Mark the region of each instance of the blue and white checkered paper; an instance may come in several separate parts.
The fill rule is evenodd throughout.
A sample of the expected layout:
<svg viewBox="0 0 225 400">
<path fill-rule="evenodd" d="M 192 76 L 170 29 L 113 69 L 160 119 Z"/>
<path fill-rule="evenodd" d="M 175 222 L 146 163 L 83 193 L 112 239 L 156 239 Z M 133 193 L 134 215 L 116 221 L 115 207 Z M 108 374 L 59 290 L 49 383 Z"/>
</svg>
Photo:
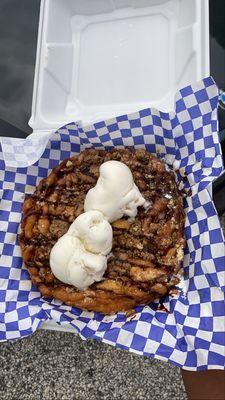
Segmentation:
<svg viewBox="0 0 225 400">
<path fill-rule="evenodd" d="M 75 123 L 68 124 L 50 137 L 21 140 L 6 138 L 2 140 L 2 152 L 0 156 L 0 193 L 1 197 L 0 210 L 0 249 L 1 253 L 0 268 L 0 340 L 21 338 L 32 333 L 45 321 L 51 319 L 62 325 L 69 324 L 83 339 L 94 338 L 129 351 L 167 361 L 189 370 L 223 369 L 225 365 L 225 255 L 223 235 L 211 195 L 212 182 L 223 170 L 221 153 L 217 130 L 217 113 L 218 91 L 213 79 L 209 77 L 195 84 L 185 87 L 177 93 L 175 100 L 175 112 L 164 113 L 152 108 L 143 110 L 129 115 L 124 115 L 83 128 Z M 143 307 L 138 307 L 134 318 L 130 319 L 121 313 L 111 316 L 104 316 L 99 313 L 87 312 L 67 306 L 58 301 L 40 297 L 38 290 L 32 285 L 27 271 L 23 264 L 18 243 L 18 234 L 21 217 L 21 209 L 25 193 L 32 193 L 40 180 L 47 175 L 52 168 L 65 158 L 91 146 L 107 148 L 130 146 L 141 148 L 165 158 L 168 164 L 179 170 L 178 179 L 185 174 L 187 178 L 185 186 L 192 189 L 192 196 L 185 200 L 186 221 L 185 230 L 187 245 L 183 264 L 185 275 L 182 285 L 185 289 L 186 296 L 182 291 L 174 297 L 168 296 L 164 303 L 171 313 L 157 310 L 158 301 Z"/>
</svg>

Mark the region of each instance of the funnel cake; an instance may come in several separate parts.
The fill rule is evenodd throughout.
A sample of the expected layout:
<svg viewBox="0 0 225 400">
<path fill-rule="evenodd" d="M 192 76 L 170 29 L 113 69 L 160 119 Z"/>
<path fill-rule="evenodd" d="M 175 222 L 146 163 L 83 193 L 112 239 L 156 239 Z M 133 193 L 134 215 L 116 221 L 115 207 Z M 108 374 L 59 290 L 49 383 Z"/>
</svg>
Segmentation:
<svg viewBox="0 0 225 400">
<path fill-rule="evenodd" d="M 179 270 L 183 258 L 184 236 L 184 222 L 183 197 L 178 188 L 173 171 L 169 171 L 162 160 L 144 150 L 122 149 L 115 149 L 111 151 L 88 149 L 73 157 L 62 162 L 54 168 L 47 178 L 41 180 L 34 193 L 25 199 L 23 207 L 23 217 L 21 225 L 20 244 L 22 251 L 23 260 L 29 271 L 32 282 L 36 285 L 43 296 L 59 299 L 66 304 L 88 310 L 97 311 L 107 314 L 131 310 L 138 305 L 144 305 L 167 294 L 179 280 L 175 276 Z M 99 174 L 99 165 L 110 160 L 117 160 L 123 162 L 130 168 L 137 186 L 144 197 L 150 204 L 148 211 L 139 206 L 137 216 L 133 221 L 123 218 L 112 223 L 113 231 L 113 244 L 112 251 L 108 259 L 107 268 L 102 281 L 96 282 L 84 291 L 80 291 L 73 286 L 62 283 L 53 274 L 50 267 L 49 260 L 51 250 L 58 238 L 66 233 L 71 223 L 84 211 L 83 207 L 86 194 L 96 184 Z"/>
</svg>

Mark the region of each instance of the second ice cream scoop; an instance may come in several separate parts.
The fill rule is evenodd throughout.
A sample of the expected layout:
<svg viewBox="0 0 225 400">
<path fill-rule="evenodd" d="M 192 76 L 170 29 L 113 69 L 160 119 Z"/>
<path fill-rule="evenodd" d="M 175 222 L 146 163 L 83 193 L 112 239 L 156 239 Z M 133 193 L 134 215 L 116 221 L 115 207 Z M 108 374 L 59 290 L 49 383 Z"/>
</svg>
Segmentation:
<svg viewBox="0 0 225 400">
<path fill-rule="evenodd" d="M 91 210 L 82 214 L 76 218 L 69 228 L 68 233 L 79 238 L 87 251 L 97 254 L 107 255 L 111 251 L 112 245 L 113 233 L 112 228 L 108 221 L 104 217 L 104 215 L 99 211 Z"/>
<path fill-rule="evenodd" d="M 95 187 L 89 190 L 86 196 L 84 206 L 85 211 L 93 210 L 97 210 L 103 213 L 106 219 L 110 222 L 112 222 L 120 218 L 125 215 L 129 216 L 130 218 L 134 218 L 137 214 L 137 206 L 143 206 L 147 208 L 148 204 L 133 181 L 133 176 L 127 165 L 118 161 L 112 160 L 104 163 L 100 166 L 100 175 Z"/>
</svg>

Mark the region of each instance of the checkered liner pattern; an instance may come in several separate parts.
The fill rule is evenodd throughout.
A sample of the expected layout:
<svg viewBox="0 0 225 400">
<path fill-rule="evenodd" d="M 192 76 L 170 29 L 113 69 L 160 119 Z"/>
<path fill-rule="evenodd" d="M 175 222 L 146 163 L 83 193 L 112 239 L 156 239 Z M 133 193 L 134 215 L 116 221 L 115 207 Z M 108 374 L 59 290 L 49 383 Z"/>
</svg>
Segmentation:
<svg viewBox="0 0 225 400">
<path fill-rule="evenodd" d="M 223 235 L 211 195 L 212 182 L 223 170 L 221 153 L 217 130 L 217 113 L 218 91 L 213 79 L 209 77 L 197 83 L 184 88 L 177 93 L 175 100 L 175 112 L 164 113 L 154 109 L 147 109 L 128 115 L 124 115 L 83 128 L 75 123 L 67 125 L 48 138 L 48 143 L 34 139 L 32 148 L 29 141 L 17 142 L 13 139 L 4 139 L 0 156 L 0 222 L 1 226 L 0 239 L 0 340 L 4 340 L 21 338 L 34 332 L 45 320 L 52 319 L 62 325 L 69 324 L 83 339 L 94 338 L 122 349 L 168 361 L 188 370 L 223 369 L 225 364 L 225 251 Z M 187 178 L 185 186 L 192 189 L 192 196 L 185 201 L 186 221 L 185 230 L 187 242 L 184 260 L 185 277 L 182 284 L 186 294 L 181 290 L 178 295 L 165 299 L 165 306 L 171 312 L 167 313 L 157 310 L 158 301 L 144 307 L 138 307 L 135 317 L 128 319 L 121 313 L 111 316 L 104 316 L 99 313 L 87 312 L 67 306 L 58 301 L 41 298 L 36 288 L 32 285 L 27 271 L 23 264 L 17 236 L 21 219 L 21 210 L 24 199 L 24 193 L 32 193 L 40 180 L 48 174 L 50 170 L 62 160 L 88 147 L 112 148 L 126 146 L 143 148 L 164 158 L 170 166 L 177 170 L 178 180 L 185 174 Z"/>
</svg>

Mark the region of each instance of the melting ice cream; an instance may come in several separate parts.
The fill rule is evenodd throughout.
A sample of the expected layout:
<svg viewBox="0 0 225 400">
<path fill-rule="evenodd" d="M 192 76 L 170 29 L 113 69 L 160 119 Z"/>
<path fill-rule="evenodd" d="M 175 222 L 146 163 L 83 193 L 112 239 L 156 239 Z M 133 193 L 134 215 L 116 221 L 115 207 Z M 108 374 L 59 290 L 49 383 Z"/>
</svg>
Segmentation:
<svg viewBox="0 0 225 400">
<path fill-rule="evenodd" d="M 61 237 L 54 246 L 50 255 L 50 263 L 53 274 L 61 281 L 74 286 L 81 290 L 85 289 L 96 281 L 101 281 L 107 266 L 107 259 L 104 255 L 92 253 L 86 250 L 80 239 L 70 234 L 67 233 Z"/>
<path fill-rule="evenodd" d="M 125 163 L 117 161 L 107 161 L 101 165 L 99 178 L 95 187 L 89 190 L 86 196 L 84 206 L 85 211 L 94 210 L 101 211 L 109 222 L 112 222 L 120 218 L 125 215 L 131 218 L 135 218 L 138 206 L 143 206 L 147 208 L 148 204 L 137 187 L 134 182 L 132 173 Z"/>
</svg>

